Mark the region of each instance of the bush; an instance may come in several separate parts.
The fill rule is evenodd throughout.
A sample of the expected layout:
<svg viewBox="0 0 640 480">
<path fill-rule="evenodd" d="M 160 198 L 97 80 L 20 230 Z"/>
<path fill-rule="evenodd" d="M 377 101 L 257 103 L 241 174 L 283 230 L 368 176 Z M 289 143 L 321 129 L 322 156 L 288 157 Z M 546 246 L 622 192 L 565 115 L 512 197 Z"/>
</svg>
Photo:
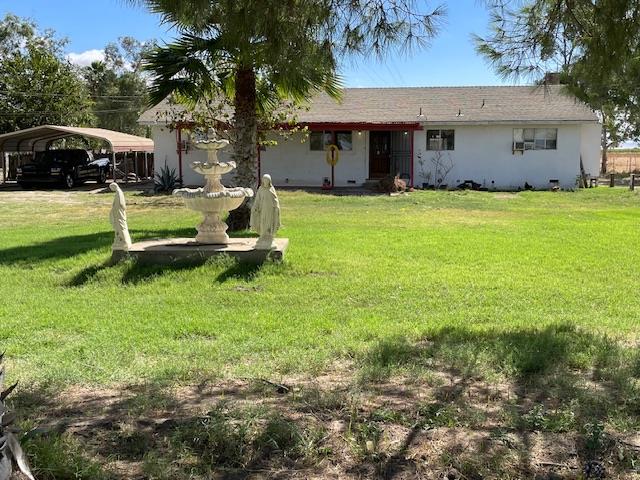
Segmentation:
<svg viewBox="0 0 640 480">
<path fill-rule="evenodd" d="M 155 178 L 154 181 L 155 185 L 154 190 L 157 193 L 171 193 L 178 185 L 178 179 L 175 168 L 171 169 L 166 165 L 161 168 L 160 172 L 155 174 Z"/>
</svg>

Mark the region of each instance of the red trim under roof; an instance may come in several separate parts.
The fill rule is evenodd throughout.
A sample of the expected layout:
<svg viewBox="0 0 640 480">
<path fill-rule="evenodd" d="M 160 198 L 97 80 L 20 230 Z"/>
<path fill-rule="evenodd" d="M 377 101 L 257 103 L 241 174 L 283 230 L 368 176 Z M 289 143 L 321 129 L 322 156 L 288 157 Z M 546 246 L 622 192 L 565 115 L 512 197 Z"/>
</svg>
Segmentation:
<svg viewBox="0 0 640 480">
<path fill-rule="evenodd" d="M 303 122 L 298 124 L 297 126 L 306 127 L 310 130 L 354 130 L 377 131 L 399 131 L 422 130 L 422 126 L 418 123 L 369 123 L 365 122 L 353 123 L 327 122 Z"/>
<path fill-rule="evenodd" d="M 357 122 L 301 122 L 296 124 L 284 123 L 275 126 L 275 128 L 290 129 L 297 127 L 307 127 L 310 131 L 329 130 L 346 130 L 379 131 L 408 131 L 423 130 L 422 126 L 419 122 L 397 123 L 379 123 Z M 179 121 L 174 124 L 175 128 L 189 129 L 195 126 L 195 122 L 183 121 Z"/>
</svg>

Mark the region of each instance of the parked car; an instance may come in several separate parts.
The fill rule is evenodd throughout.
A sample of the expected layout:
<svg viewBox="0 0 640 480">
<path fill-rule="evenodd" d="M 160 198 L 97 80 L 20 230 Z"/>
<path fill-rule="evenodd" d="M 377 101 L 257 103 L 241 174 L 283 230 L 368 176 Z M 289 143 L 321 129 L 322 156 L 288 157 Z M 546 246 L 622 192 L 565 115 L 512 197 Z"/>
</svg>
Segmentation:
<svg viewBox="0 0 640 480">
<path fill-rule="evenodd" d="M 36 184 L 60 184 L 66 188 L 71 188 L 88 180 L 94 180 L 100 184 L 104 184 L 109 176 L 110 170 L 110 162 L 108 158 L 102 158 L 94 159 L 92 152 L 80 149 L 63 149 L 36 152 L 33 163 L 26 164 L 17 168 L 17 183 L 24 188 L 28 188 Z"/>
</svg>

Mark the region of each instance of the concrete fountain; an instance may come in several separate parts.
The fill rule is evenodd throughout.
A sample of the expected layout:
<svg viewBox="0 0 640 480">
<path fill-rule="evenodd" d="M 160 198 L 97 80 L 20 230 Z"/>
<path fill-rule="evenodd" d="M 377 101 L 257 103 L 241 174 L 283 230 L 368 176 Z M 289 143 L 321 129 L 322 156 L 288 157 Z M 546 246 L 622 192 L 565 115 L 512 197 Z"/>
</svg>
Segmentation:
<svg viewBox="0 0 640 480">
<path fill-rule="evenodd" d="M 173 191 L 174 196 L 182 198 L 186 208 L 203 213 L 203 221 L 196 226 L 197 234 L 194 238 L 179 238 L 152 240 L 134 243 L 123 249 L 112 248 L 112 260 L 116 261 L 130 256 L 140 263 L 151 264 L 169 264 L 177 262 L 201 262 L 212 256 L 225 254 L 245 262 L 260 263 L 267 259 L 281 260 L 288 245 L 288 238 L 276 238 L 265 245 L 263 231 L 260 239 L 251 237 L 231 238 L 226 233 L 228 226 L 223 220 L 229 212 L 241 206 L 245 200 L 254 196 L 253 189 L 245 187 L 226 188 L 222 183 L 222 176 L 234 170 L 236 166 L 234 161 L 222 162 L 218 160 L 218 152 L 228 146 L 229 141 L 205 138 L 198 138 L 194 143 L 196 148 L 207 152 L 207 162 L 191 162 L 191 168 L 204 176 L 206 181 L 204 187 L 196 188 L 181 188 Z M 118 208 L 124 208 L 124 201 Z M 276 201 L 278 212 L 279 219 L 279 206 Z"/>
<path fill-rule="evenodd" d="M 174 190 L 173 195 L 184 198 L 187 208 L 204 213 L 204 219 L 197 227 L 198 233 L 195 238 L 196 242 L 203 244 L 225 245 L 229 243 L 229 238 L 226 232 L 228 227 L 222 219 L 232 210 L 236 209 L 248 198 L 253 197 L 254 193 L 252 189 L 243 187 L 228 188 L 223 186 L 221 182 L 222 175 L 229 173 L 236 168 L 235 162 L 219 162 L 216 153 L 230 143 L 226 140 L 201 140 L 196 142 L 195 147 L 207 151 L 208 157 L 208 162 L 193 162 L 190 167 L 195 171 L 205 176 L 207 182 L 203 188 L 190 189 L 186 188 Z"/>
</svg>

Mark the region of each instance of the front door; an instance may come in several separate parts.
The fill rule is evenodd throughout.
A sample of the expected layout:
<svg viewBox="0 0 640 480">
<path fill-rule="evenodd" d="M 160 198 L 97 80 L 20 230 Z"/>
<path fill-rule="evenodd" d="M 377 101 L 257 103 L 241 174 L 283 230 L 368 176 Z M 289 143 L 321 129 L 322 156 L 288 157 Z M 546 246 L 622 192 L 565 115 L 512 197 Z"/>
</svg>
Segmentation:
<svg viewBox="0 0 640 480">
<path fill-rule="evenodd" d="M 384 131 L 370 131 L 370 150 L 369 173 L 369 178 L 382 178 L 390 174 L 391 150 L 391 137 L 390 132 Z"/>
</svg>

